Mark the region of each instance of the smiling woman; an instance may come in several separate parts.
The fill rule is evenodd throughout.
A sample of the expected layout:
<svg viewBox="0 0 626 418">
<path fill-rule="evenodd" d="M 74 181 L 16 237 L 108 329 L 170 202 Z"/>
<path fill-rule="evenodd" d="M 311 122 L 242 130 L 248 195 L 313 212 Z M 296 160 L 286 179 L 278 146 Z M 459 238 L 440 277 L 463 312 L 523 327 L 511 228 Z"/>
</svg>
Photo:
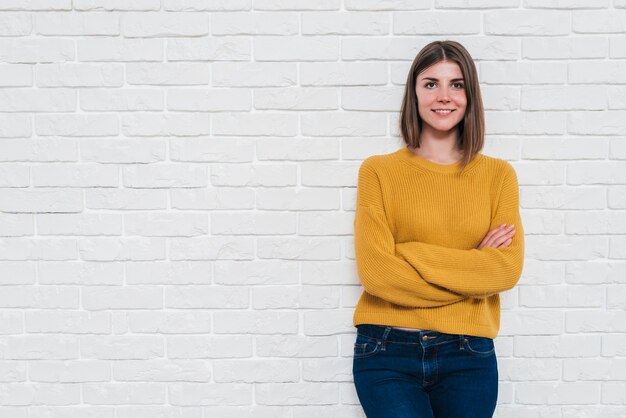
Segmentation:
<svg viewBox="0 0 626 418">
<path fill-rule="evenodd" d="M 406 146 L 393 153 L 367 157 L 359 169 L 354 229 L 355 256 L 359 277 L 364 289 L 353 314 L 357 335 L 354 347 L 353 374 L 357 393 L 367 417 L 397 418 L 411 416 L 446 418 L 450 417 L 479 418 L 491 417 L 495 410 L 498 390 L 498 373 L 494 341 L 500 326 L 500 293 L 513 288 L 521 276 L 524 254 L 524 239 L 519 207 L 519 194 L 516 172 L 507 161 L 480 154 L 484 141 L 484 121 L 482 101 L 474 62 L 463 46 L 454 41 L 437 41 L 426 46 L 416 57 L 408 74 L 400 117 L 400 130 Z M 506 224 L 514 225 L 513 229 L 502 228 Z"/>
</svg>

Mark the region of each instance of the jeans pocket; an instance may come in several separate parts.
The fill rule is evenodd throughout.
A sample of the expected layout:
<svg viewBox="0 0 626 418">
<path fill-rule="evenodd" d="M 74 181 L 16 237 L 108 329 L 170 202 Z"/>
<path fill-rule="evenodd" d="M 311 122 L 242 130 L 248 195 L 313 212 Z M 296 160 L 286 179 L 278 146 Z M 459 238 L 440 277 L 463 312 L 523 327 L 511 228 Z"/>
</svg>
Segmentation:
<svg viewBox="0 0 626 418">
<path fill-rule="evenodd" d="M 380 351 L 381 347 L 381 341 L 374 338 L 365 336 L 358 334 L 356 340 L 354 344 L 354 358 L 364 358 L 372 356 L 376 354 Z"/>
<path fill-rule="evenodd" d="M 462 346 L 465 351 L 473 355 L 477 356 L 481 356 L 485 357 L 493 355 L 495 352 L 495 346 L 493 340 L 487 337 L 471 336 L 465 335 Z"/>
</svg>

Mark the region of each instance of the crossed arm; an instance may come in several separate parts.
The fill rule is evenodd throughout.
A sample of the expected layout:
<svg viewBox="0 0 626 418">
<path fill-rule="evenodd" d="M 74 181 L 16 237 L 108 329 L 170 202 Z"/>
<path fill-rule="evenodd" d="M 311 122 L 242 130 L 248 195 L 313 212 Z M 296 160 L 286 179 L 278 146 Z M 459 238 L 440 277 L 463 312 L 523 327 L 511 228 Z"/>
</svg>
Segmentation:
<svg viewBox="0 0 626 418">
<path fill-rule="evenodd" d="M 357 193 L 357 206 L 354 223 L 355 233 L 355 251 L 358 273 L 365 290 L 371 294 L 396 304 L 411 307 L 433 307 L 454 303 L 469 297 L 485 297 L 510 289 L 515 286 L 521 275 L 524 255 L 524 234 L 519 209 L 519 192 L 516 174 L 511 165 L 507 164 L 498 199 L 498 206 L 490 229 L 503 223 L 514 223 L 516 232 L 509 247 L 463 250 L 414 241 L 396 244 L 386 221 L 377 173 L 366 164 L 362 164 L 359 173 L 359 183 Z"/>
</svg>

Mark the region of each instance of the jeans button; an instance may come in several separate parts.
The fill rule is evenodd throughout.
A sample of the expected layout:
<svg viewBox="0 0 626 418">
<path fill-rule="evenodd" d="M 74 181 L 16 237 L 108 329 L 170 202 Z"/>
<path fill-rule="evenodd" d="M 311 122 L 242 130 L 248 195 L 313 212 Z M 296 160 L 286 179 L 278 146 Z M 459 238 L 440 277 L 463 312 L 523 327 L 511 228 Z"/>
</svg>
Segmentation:
<svg viewBox="0 0 626 418">
<path fill-rule="evenodd" d="M 428 336 L 424 335 L 422 338 L 422 341 L 426 342 L 428 340 Z"/>
</svg>

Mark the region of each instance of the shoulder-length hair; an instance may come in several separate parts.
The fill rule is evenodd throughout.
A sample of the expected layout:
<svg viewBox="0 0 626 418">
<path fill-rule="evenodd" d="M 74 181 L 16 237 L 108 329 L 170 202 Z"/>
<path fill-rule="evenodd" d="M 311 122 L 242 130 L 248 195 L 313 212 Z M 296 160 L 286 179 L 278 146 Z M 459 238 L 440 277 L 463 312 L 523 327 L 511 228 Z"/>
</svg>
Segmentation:
<svg viewBox="0 0 626 418">
<path fill-rule="evenodd" d="M 444 60 L 456 62 L 459 66 L 463 75 L 467 102 L 464 118 L 457 126 L 459 137 L 457 145 L 464 155 L 460 162 L 463 169 L 484 146 L 484 111 L 476 69 L 473 59 L 468 52 L 460 43 L 449 40 L 431 42 L 422 49 L 416 56 L 408 73 L 399 121 L 401 134 L 405 143 L 413 148 L 418 148 L 420 144 L 420 133 L 422 129 L 422 120 L 419 114 L 416 90 L 416 82 L 419 74 L 432 65 Z"/>
</svg>

